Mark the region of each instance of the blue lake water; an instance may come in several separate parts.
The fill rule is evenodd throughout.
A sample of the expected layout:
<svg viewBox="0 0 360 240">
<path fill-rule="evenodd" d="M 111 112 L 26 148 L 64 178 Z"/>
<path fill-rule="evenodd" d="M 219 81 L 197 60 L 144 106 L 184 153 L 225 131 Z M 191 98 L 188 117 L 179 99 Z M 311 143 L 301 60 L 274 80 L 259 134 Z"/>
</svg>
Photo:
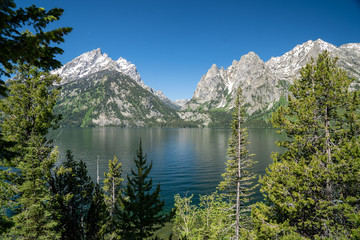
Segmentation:
<svg viewBox="0 0 360 240">
<path fill-rule="evenodd" d="M 89 173 L 95 182 L 97 175 L 97 159 L 99 155 L 99 171 L 100 181 L 104 180 L 104 171 L 107 171 L 108 160 L 116 156 L 121 161 L 125 177 L 135 165 L 133 161 L 141 138 L 144 152 L 153 164 L 151 175 L 154 184 L 161 183 L 161 196 L 165 201 L 167 209 L 173 207 L 173 199 L 175 194 L 194 194 L 194 201 L 196 202 L 199 194 L 207 194 L 215 191 L 218 184 L 222 179 L 221 175 L 225 170 L 226 154 L 228 146 L 228 140 L 231 135 L 231 129 L 204 129 L 182 128 L 107 128 L 63 128 L 51 133 L 50 138 L 55 138 L 54 145 L 58 146 L 60 153 L 60 162 L 64 160 L 66 150 L 71 150 L 77 160 L 82 159 L 87 165 Z M 274 143 L 281 137 L 272 129 L 249 129 L 249 144 L 248 148 L 251 153 L 256 154 L 253 158 L 257 163 L 254 168 L 254 172 L 261 175 L 265 173 L 265 169 L 272 161 L 270 157 L 271 152 L 280 150 Z M 258 201 L 262 199 L 261 194 L 257 193 L 254 200 Z"/>
</svg>

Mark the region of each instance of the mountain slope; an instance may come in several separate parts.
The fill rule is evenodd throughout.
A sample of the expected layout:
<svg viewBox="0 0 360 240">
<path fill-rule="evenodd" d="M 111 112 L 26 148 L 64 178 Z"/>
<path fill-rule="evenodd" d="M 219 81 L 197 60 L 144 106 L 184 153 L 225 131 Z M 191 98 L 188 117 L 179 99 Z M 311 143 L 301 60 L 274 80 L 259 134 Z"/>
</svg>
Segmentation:
<svg viewBox="0 0 360 240">
<path fill-rule="evenodd" d="M 166 97 L 160 90 L 156 91 L 150 87 L 145 84 L 142 80 L 140 74 L 139 74 L 135 65 L 125 59 L 121 57 L 116 61 L 111 59 L 106 53 L 102 53 L 100 48 L 99 48 L 88 52 L 87 52 L 77 57 L 68 63 L 67 63 L 60 68 L 52 72 L 54 74 L 58 74 L 62 79 L 61 84 L 65 84 L 85 77 L 100 71 L 107 70 L 119 72 L 132 78 L 139 86 L 148 91 L 156 96 L 165 103 L 171 107 L 175 108 L 179 108 L 179 106 Z"/>
<path fill-rule="evenodd" d="M 55 113 L 60 113 L 64 116 L 61 125 L 66 126 L 121 126 L 125 127 L 134 126 L 138 127 L 149 126 L 156 126 L 187 125 L 178 116 L 175 110 L 164 103 L 157 97 L 148 91 L 139 86 L 135 80 L 124 74 L 114 70 L 105 69 L 85 76 L 85 77 L 70 81 L 62 85 L 62 90 L 61 95 L 55 108 Z"/>
<path fill-rule="evenodd" d="M 255 53 L 251 52 L 241 57 L 239 61 L 234 60 L 231 66 L 226 69 L 222 68 L 220 69 L 214 64 L 202 78 L 199 82 L 192 98 L 182 109 L 183 112 L 200 112 L 204 113 L 207 111 L 222 110 L 229 113 L 233 105 L 235 99 L 236 89 L 241 85 L 243 89 L 244 100 L 247 106 L 249 119 L 261 118 L 265 116 L 269 116 L 279 104 L 286 102 L 286 97 L 288 93 L 288 87 L 294 80 L 300 76 L 300 69 L 308 63 L 311 58 L 316 58 L 318 54 L 325 50 L 329 51 L 332 57 L 339 57 L 338 65 L 349 72 L 350 76 L 354 77 L 357 82 L 353 87 L 357 89 L 360 79 L 360 43 L 347 44 L 337 47 L 319 39 L 315 41 L 309 41 L 297 46 L 290 51 L 279 57 L 271 58 L 268 62 L 263 62 Z M 188 119 L 184 116 L 183 119 Z"/>
<path fill-rule="evenodd" d="M 247 115 L 250 126 L 264 125 L 278 106 L 286 104 L 289 85 L 300 76 L 300 70 L 312 58 L 316 58 L 323 50 L 328 50 L 332 57 L 339 57 L 338 65 L 344 69 L 356 80 L 352 87 L 359 88 L 360 84 L 360 43 L 351 43 L 337 47 L 319 39 L 315 41 L 307 41 L 281 56 L 272 58 L 265 63 L 256 53 L 251 52 L 241 57 L 239 61 L 234 60 L 231 66 L 225 69 L 219 68 L 214 64 L 200 80 L 194 93 L 192 99 L 173 102 L 164 96 L 161 91 L 156 91 L 144 84 L 135 65 L 122 58 L 114 61 L 98 49 L 85 53 L 53 72 L 63 78 L 61 83 L 63 90 L 56 111 L 64 116 L 62 124 L 69 126 L 106 126 L 110 125 L 123 126 L 190 126 L 213 127 L 228 127 L 231 121 L 231 112 L 237 88 L 241 85 L 243 89 L 244 100 L 248 110 Z"/>
</svg>

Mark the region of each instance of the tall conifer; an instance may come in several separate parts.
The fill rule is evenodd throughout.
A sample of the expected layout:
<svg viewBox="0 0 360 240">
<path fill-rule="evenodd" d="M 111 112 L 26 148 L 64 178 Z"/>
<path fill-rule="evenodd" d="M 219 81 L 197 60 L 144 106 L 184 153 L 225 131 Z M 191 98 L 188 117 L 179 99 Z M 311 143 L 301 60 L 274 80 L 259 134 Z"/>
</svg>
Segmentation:
<svg viewBox="0 0 360 240">
<path fill-rule="evenodd" d="M 104 182 L 105 201 L 109 215 L 108 215 L 105 226 L 104 226 L 107 238 L 108 239 L 120 239 L 120 224 L 118 215 L 120 212 L 122 204 L 120 198 L 122 194 L 122 183 L 124 180 L 122 177 L 122 173 L 123 169 L 121 167 L 122 165 L 114 155 L 113 160 L 109 160 L 108 171 L 104 173 L 105 177 Z"/>
<path fill-rule="evenodd" d="M 234 229 L 233 239 L 240 239 L 241 231 L 242 228 L 249 224 L 249 214 L 246 213 L 250 210 L 248 205 L 256 185 L 254 183 L 255 175 L 252 171 L 252 168 L 255 163 L 252 159 L 247 147 L 248 143 L 248 137 L 247 130 L 244 126 L 245 113 L 245 109 L 242 98 L 242 91 L 240 86 L 237 93 L 233 115 L 232 131 L 232 135 L 229 141 L 228 157 L 229 159 L 226 165 L 226 172 L 222 175 L 224 179 L 219 185 L 219 189 L 222 190 L 228 201 L 231 203 L 232 207 L 229 212 L 230 215 L 233 220 L 232 227 Z"/>
<path fill-rule="evenodd" d="M 104 200 L 104 193 L 101 188 L 99 184 L 95 184 L 92 200 L 88 211 L 86 217 L 86 222 L 85 226 L 86 234 L 86 240 L 90 240 L 111 239 L 117 239 L 115 238 L 110 238 L 105 235 L 105 228 L 108 215 L 107 207 Z"/>
<path fill-rule="evenodd" d="M 49 24 L 60 19 L 64 10 L 59 8 L 54 8 L 47 11 L 44 8 L 33 5 L 25 8 L 17 8 L 14 0 L 3 0 L 1 3 L 0 32 L 0 77 L 4 75 L 10 77 L 8 70 L 13 70 L 18 63 L 23 64 L 28 64 L 37 67 L 46 71 L 60 67 L 62 63 L 55 59 L 55 55 L 64 53 L 62 49 L 53 44 L 64 42 L 64 36 L 71 32 L 72 29 L 68 27 L 49 30 Z M 0 92 L 0 96 L 5 94 L 6 90 L 4 80 L 0 79 Z M 33 32 L 23 30 L 26 29 L 32 29 Z"/>
<path fill-rule="evenodd" d="M 359 214 L 360 200 L 360 181 L 359 120 L 359 100 L 358 91 L 351 91 L 351 84 L 353 80 L 349 78 L 345 72 L 336 66 L 337 59 L 331 59 L 326 51 L 318 56 L 317 61 L 313 60 L 302 69 L 300 79 L 296 80 L 290 89 L 289 102 L 286 107 L 281 107 L 274 113 L 272 120 L 275 127 L 287 134 L 288 139 L 277 144 L 287 150 L 281 154 L 277 153 L 273 155 L 274 162 L 269 168 L 266 175 L 261 181 L 266 203 L 259 203 L 253 211 L 256 232 L 259 238 L 277 239 L 287 235 L 310 238 L 345 239 L 350 239 L 352 230 L 360 227 L 352 217 Z"/>
<path fill-rule="evenodd" d="M 85 163 L 81 161 L 76 161 L 70 150 L 66 153 L 66 161 L 61 164 L 60 166 L 56 167 L 52 178 L 50 182 L 52 197 L 51 206 L 54 213 L 52 217 L 60 223 L 56 229 L 61 235 L 61 239 L 65 240 L 80 239 L 78 240 L 86 239 L 86 227 L 90 225 L 86 222 L 87 219 L 91 221 L 95 219 L 88 219 L 87 216 L 92 204 L 100 201 L 98 196 L 93 197 L 94 184 L 89 175 Z M 91 213 L 94 215 L 97 213 Z"/>
<path fill-rule="evenodd" d="M 56 224 L 50 216 L 49 204 L 50 196 L 49 189 L 47 184 L 51 176 L 51 169 L 57 158 L 57 152 L 54 151 L 50 141 L 46 139 L 46 135 L 49 129 L 57 127 L 58 116 L 53 115 L 52 111 L 59 93 L 59 89 L 53 88 L 53 84 L 59 79 L 41 71 L 34 67 L 24 64 L 17 67 L 16 75 L 13 80 L 9 80 L 9 97 L 0 101 L 0 110 L 3 112 L 5 119 L 1 126 L 2 132 L 7 141 L 16 143 L 9 149 L 17 154 L 15 158 L 2 159 L 0 168 L 2 185 L 4 186 L 2 194 L 2 207 L 12 211 L 12 220 L 15 224 L 11 231 L 10 236 L 25 239 L 44 239 L 49 237 L 56 238 L 56 234 L 53 229 Z"/>
<path fill-rule="evenodd" d="M 160 199 L 160 184 L 157 185 L 156 189 L 152 191 L 152 180 L 149 176 L 152 167 L 152 163 L 148 165 L 147 160 L 147 156 L 143 153 L 141 141 L 140 139 L 139 149 L 137 152 L 137 159 L 134 159 L 136 166 L 135 170 L 131 169 L 132 176 L 127 177 L 128 181 L 124 196 L 121 196 L 121 200 L 124 208 L 121 214 L 122 226 L 122 234 L 125 239 L 145 239 L 152 236 L 156 230 L 160 229 L 169 220 L 171 214 L 165 214 L 163 211 L 164 205 L 164 201 Z"/>
<path fill-rule="evenodd" d="M 47 71 L 61 66 L 61 62 L 55 59 L 55 55 L 64 52 L 61 48 L 54 46 L 54 43 L 59 43 L 64 41 L 64 36 L 70 32 L 72 28 L 59 28 L 45 31 L 50 23 L 54 21 L 59 20 L 64 9 L 54 8 L 48 11 L 42 8 L 33 5 L 26 8 L 17 8 L 14 0 L 1 1 L 0 34 L 0 98 L 7 97 L 8 92 L 2 78 L 4 75 L 8 77 L 18 69 L 18 65 L 28 64 Z M 0 195 L 5 197 L 0 200 L 1 210 L 12 208 L 11 204 L 15 202 L 6 199 L 20 189 L 15 188 L 12 180 L 17 176 L 12 175 L 11 171 L 1 172 L 0 189 Z M 0 170 L 8 169 L 14 156 L 13 148 L 18 144 L 13 141 L 9 141 L 9 132 L 3 134 L 0 129 Z M 0 234 L 7 231 L 13 224 L 6 219 L 8 214 L 0 213 Z M 39 145 L 33 141 L 29 141 L 29 146 L 32 145 L 32 154 L 34 154 Z M 34 161 L 33 168 L 37 168 L 44 163 L 40 162 Z M 22 31 L 26 28 L 33 29 L 33 34 L 28 30 Z M 51 161 L 55 160 L 56 156 L 54 154 Z M 45 223 L 43 229 L 50 225 Z M 43 119 L 46 126 L 47 119 Z M 22 118 L 23 116 L 19 114 L 18 118 Z M 41 123 L 37 121 L 37 126 Z M 18 119 L 14 122 L 19 123 Z M 34 132 L 39 131 L 36 128 Z M 37 174 L 35 170 L 33 174 Z M 41 225 L 41 221 L 37 223 Z"/>
</svg>

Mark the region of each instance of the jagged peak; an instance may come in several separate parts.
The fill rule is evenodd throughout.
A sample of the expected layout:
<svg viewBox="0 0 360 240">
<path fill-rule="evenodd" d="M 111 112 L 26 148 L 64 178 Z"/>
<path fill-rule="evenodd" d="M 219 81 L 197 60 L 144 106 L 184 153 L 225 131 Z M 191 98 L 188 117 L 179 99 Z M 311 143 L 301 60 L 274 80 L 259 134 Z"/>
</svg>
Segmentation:
<svg viewBox="0 0 360 240">
<path fill-rule="evenodd" d="M 165 103 L 169 105 L 170 100 L 161 92 L 157 92 L 150 87 L 144 84 L 138 71 L 137 70 L 136 66 L 122 57 L 121 57 L 116 61 L 109 57 L 106 53 L 102 53 L 101 49 L 99 48 L 86 52 L 67 63 L 59 69 L 52 71 L 53 74 L 58 74 L 62 79 L 62 85 L 70 82 L 84 77 L 95 73 L 100 71 L 107 70 L 116 71 L 126 75 L 133 79 L 140 86 L 146 90 L 152 93 L 160 99 Z"/>
<path fill-rule="evenodd" d="M 316 40 L 315 39 L 315 43 L 324 43 L 328 44 L 328 43 L 319 38 Z"/>
<path fill-rule="evenodd" d="M 249 53 L 242 56 L 237 64 L 238 65 L 242 64 L 242 63 L 251 61 L 252 62 L 258 62 L 262 61 L 259 56 L 255 53 L 251 51 L 250 53 L 249 51 Z"/>
<path fill-rule="evenodd" d="M 129 61 L 121 57 L 115 62 L 121 67 L 131 67 L 136 68 L 134 64 L 131 63 L 131 61 Z"/>
<path fill-rule="evenodd" d="M 219 69 L 216 64 L 212 64 L 211 68 L 209 69 Z"/>
<path fill-rule="evenodd" d="M 131 62 L 122 57 L 120 57 L 115 61 L 118 62 L 122 62 L 131 63 Z"/>
<path fill-rule="evenodd" d="M 91 51 L 89 52 L 94 52 L 102 54 L 102 52 L 101 48 L 97 48 Z"/>
<path fill-rule="evenodd" d="M 101 49 L 99 48 L 89 51 L 84 53 L 72 60 L 71 62 L 80 60 L 88 62 L 96 62 L 98 59 L 103 58 L 101 59 L 106 60 L 110 61 L 111 59 L 106 53 L 102 53 Z"/>
<path fill-rule="evenodd" d="M 331 51 L 337 48 L 336 46 L 326 42 L 319 38 L 320 39 L 314 40 L 316 41 L 310 40 L 309 40 L 301 44 L 296 45 L 294 48 L 287 52 L 283 55 L 278 57 L 271 57 L 271 58 L 267 63 L 267 64 L 275 62 L 275 63 L 280 61 L 282 59 L 286 59 L 290 57 L 291 56 L 298 56 L 305 53 L 305 54 L 309 53 L 312 49 L 317 49 L 317 51 L 322 51 L 326 50 Z"/>
<path fill-rule="evenodd" d="M 259 59 L 260 61 L 260 57 L 254 52 L 250 51 L 250 52 L 242 56 L 241 58 L 248 58 Z"/>
<path fill-rule="evenodd" d="M 349 44 L 344 44 L 339 47 L 341 49 L 349 49 L 357 51 L 360 51 L 360 43 L 347 43 Z"/>
<path fill-rule="evenodd" d="M 318 38 L 315 42 L 314 40 L 314 45 L 319 46 L 321 50 L 332 50 L 338 47 L 336 47 L 336 46 L 327 42 L 326 42 L 319 38 L 319 40 Z"/>
<path fill-rule="evenodd" d="M 325 41 L 319 38 L 320 39 L 318 39 L 314 41 L 313 40 L 309 40 L 306 42 L 302 44 L 296 46 L 293 50 L 300 48 L 309 48 L 316 46 L 321 48 L 321 50 L 331 50 L 335 48 L 336 48 L 336 46 Z"/>
<path fill-rule="evenodd" d="M 220 69 L 217 67 L 216 63 L 215 65 L 214 63 L 208 71 L 207 74 L 211 74 L 211 75 L 215 74 L 219 74 L 218 73 Z"/>
<path fill-rule="evenodd" d="M 137 81 L 141 80 L 140 76 L 137 72 L 136 67 L 125 59 L 123 58 L 119 58 L 118 62 L 111 59 L 107 54 L 102 52 L 101 48 L 97 48 L 90 51 L 86 52 L 75 58 L 60 68 L 51 72 L 54 74 L 59 74 L 63 79 L 62 83 L 64 83 L 87 76 L 88 75 L 102 70 L 109 69 L 118 71 L 130 76 Z"/>
<path fill-rule="evenodd" d="M 91 55 L 92 56 L 98 56 L 103 55 L 101 48 L 96 48 L 98 49 L 94 49 L 90 51 L 86 52 L 79 56 Z M 105 55 L 107 55 L 106 52 Z"/>
<path fill-rule="evenodd" d="M 258 56 L 255 52 L 251 51 L 249 53 L 244 56 L 254 57 L 258 57 Z"/>
</svg>

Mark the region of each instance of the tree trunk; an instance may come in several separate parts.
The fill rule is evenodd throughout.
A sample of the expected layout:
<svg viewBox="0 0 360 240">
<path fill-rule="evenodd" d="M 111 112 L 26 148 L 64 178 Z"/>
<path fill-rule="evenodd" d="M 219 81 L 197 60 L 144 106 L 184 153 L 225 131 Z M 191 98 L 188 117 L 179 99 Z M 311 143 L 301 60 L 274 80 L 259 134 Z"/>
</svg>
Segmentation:
<svg viewBox="0 0 360 240">
<path fill-rule="evenodd" d="M 326 154 L 326 160 L 327 158 L 326 168 L 329 172 L 330 171 L 329 168 L 332 164 L 331 155 L 331 148 L 330 144 L 331 142 L 329 129 L 330 127 L 330 123 L 328 115 L 329 115 L 329 110 L 328 106 L 326 106 L 325 119 L 325 144 L 326 150 L 325 148 Z M 333 196 L 332 186 L 331 181 L 332 180 L 328 179 L 326 181 L 326 186 L 328 198 L 331 200 Z"/>
<path fill-rule="evenodd" d="M 236 218 L 235 235 L 235 239 L 237 240 L 239 239 L 240 221 L 240 188 L 241 168 L 241 108 L 240 103 L 239 101 L 238 112 L 238 150 L 237 154 L 238 160 L 238 173 L 237 171 L 238 178 L 237 185 L 237 189 L 236 194 L 237 192 L 236 203 Z"/>
</svg>

